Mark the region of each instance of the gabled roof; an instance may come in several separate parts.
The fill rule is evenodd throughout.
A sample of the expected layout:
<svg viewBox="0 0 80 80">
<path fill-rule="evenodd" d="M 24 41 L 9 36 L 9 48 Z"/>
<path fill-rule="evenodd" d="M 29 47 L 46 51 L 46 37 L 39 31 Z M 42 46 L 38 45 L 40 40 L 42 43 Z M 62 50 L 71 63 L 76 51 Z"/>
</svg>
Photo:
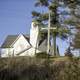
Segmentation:
<svg viewBox="0 0 80 80">
<path fill-rule="evenodd" d="M 10 48 L 11 44 L 16 40 L 19 35 L 8 35 L 5 40 L 1 46 L 1 48 Z"/>
<path fill-rule="evenodd" d="M 7 37 L 1 46 L 1 48 L 11 48 L 11 45 L 16 41 L 19 36 L 20 35 L 8 35 Z M 26 38 L 28 42 L 29 40 L 29 36 L 25 35 L 25 40 Z"/>
<path fill-rule="evenodd" d="M 26 38 L 24 39 L 27 39 L 28 43 L 30 41 L 30 37 L 27 33 L 27 35 L 22 35 Z"/>
</svg>

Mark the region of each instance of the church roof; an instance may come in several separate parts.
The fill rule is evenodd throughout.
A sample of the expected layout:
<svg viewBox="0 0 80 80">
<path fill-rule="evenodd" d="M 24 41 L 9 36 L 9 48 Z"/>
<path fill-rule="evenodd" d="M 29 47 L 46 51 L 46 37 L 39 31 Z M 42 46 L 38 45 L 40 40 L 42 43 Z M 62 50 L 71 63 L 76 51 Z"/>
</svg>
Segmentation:
<svg viewBox="0 0 80 80">
<path fill-rule="evenodd" d="M 27 40 L 29 43 L 30 37 L 27 33 L 27 35 L 23 35 Z"/>
<path fill-rule="evenodd" d="M 1 46 L 1 48 L 11 48 L 11 46 L 17 39 L 19 35 L 8 35 L 5 40 Z M 27 35 L 22 35 L 26 38 L 24 39 L 28 39 L 26 40 L 29 41 L 29 36 Z"/>
</svg>

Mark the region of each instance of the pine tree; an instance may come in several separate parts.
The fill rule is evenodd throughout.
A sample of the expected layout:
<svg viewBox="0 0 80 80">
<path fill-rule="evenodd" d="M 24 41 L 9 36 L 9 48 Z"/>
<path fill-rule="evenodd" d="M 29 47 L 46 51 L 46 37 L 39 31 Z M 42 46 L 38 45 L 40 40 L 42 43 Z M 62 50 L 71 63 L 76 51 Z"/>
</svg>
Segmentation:
<svg viewBox="0 0 80 80">
<path fill-rule="evenodd" d="M 79 51 L 79 55 L 80 53 L 80 0 L 75 0 L 77 1 L 73 0 L 66 0 L 65 2 L 68 7 L 70 8 L 71 12 L 71 18 L 69 20 L 65 21 L 65 22 L 71 26 L 73 26 L 72 29 L 76 29 L 76 33 L 74 34 L 75 38 L 74 38 L 71 46 L 75 49 L 78 49 Z M 75 27 L 74 28 L 74 26 L 75 26 Z"/>
<path fill-rule="evenodd" d="M 51 27 L 55 27 L 56 29 L 55 30 L 51 30 L 51 35 L 52 35 L 54 40 L 53 41 L 54 47 L 54 51 L 53 52 L 55 53 L 53 53 L 55 57 L 57 53 L 56 52 L 57 48 L 56 43 L 56 37 L 59 36 L 63 39 L 67 38 L 70 31 L 67 26 L 66 28 L 65 26 L 61 24 L 65 24 L 63 23 L 64 21 L 61 23 L 61 20 L 59 16 L 60 15 L 63 13 L 58 13 L 58 9 L 61 5 L 62 7 L 62 4 L 60 4 L 61 0 L 37 0 L 35 4 L 36 7 L 41 7 L 39 6 L 46 8 L 48 9 L 46 10 L 49 10 L 44 12 L 46 13 L 37 12 L 39 11 L 34 11 L 32 12 L 33 20 L 45 26 L 46 28 L 47 26 L 45 25 L 48 25 L 48 16 L 49 12 L 48 11 L 50 11 L 50 15 L 51 21 L 50 19 Z M 63 15 L 65 15 L 64 12 Z"/>
<path fill-rule="evenodd" d="M 74 42 L 74 46 L 73 44 L 74 48 L 79 49 L 80 49 L 80 32 L 78 32 L 77 34 L 76 32 L 75 39 L 73 40 Z"/>
<path fill-rule="evenodd" d="M 75 49 L 79 51 L 79 57 L 80 55 L 80 30 L 75 34 L 75 38 L 73 40 L 72 47 Z"/>
</svg>

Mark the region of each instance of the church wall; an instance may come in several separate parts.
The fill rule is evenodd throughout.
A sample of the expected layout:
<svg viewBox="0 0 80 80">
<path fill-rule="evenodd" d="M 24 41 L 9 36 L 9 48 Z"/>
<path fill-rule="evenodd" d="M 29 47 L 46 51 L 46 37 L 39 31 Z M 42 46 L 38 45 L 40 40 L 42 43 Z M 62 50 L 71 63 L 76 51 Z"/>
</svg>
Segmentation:
<svg viewBox="0 0 80 80">
<path fill-rule="evenodd" d="M 20 56 L 25 56 L 23 55 L 33 57 L 35 56 L 35 48 L 31 47 L 33 48 L 31 48 L 28 50 L 19 55 Z M 36 50 L 36 53 L 40 53 L 42 51 Z"/>
<path fill-rule="evenodd" d="M 9 57 L 13 56 L 14 52 L 13 53 L 13 48 L 3 48 L 5 49 L 1 49 L 1 57 Z"/>
<path fill-rule="evenodd" d="M 39 28 L 37 25 L 33 25 L 36 23 L 32 22 L 30 32 L 30 42 L 33 47 L 36 47 L 36 45 L 38 41 Z"/>
<path fill-rule="evenodd" d="M 31 56 L 32 57 L 36 54 L 34 53 L 35 49 L 33 48 L 29 48 L 31 49 L 27 50 L 18 56 L 24 56 L 25 55 L 26 56 Z"/>
<path fill-rule="evenodd" d="M 20 37 L 13 46 L 14 48 L 14 56 L 16 56 L 16 54 L 25 49 L 29 47 L 30 47 L 30 45 L 26 39 L 25 39 L 23 35 L 20 36 Z"/>
<path fill-rule="evenodd" d="M 47 48 L 47 44 L 45 39 L 42 44 L 39 46 L 39 50 L 43 52 L 46 52 Z"/>
</svg>

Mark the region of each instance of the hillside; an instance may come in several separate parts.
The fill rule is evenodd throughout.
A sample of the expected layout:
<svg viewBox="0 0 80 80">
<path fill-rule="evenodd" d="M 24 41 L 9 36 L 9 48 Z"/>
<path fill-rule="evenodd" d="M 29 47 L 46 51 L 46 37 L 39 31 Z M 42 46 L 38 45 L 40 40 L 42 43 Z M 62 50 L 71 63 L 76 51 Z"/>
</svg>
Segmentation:
<svg viewBox="0 0 80 80">
<path fill-rule="evenodd" d="M 57 58 L 50 58 L 49 60 L 47 59 L 41 58 L 43 59 L 39 58 L 37 58 L 33 57 L 35 58 L 25 57 L 18 57 L 14 58 L 14 57 L 12 58 L 1 58 L 0 61 L 0 80 L 80 80 L 80 59 L 78 58 L 61 57 Z"/>
</svg>

